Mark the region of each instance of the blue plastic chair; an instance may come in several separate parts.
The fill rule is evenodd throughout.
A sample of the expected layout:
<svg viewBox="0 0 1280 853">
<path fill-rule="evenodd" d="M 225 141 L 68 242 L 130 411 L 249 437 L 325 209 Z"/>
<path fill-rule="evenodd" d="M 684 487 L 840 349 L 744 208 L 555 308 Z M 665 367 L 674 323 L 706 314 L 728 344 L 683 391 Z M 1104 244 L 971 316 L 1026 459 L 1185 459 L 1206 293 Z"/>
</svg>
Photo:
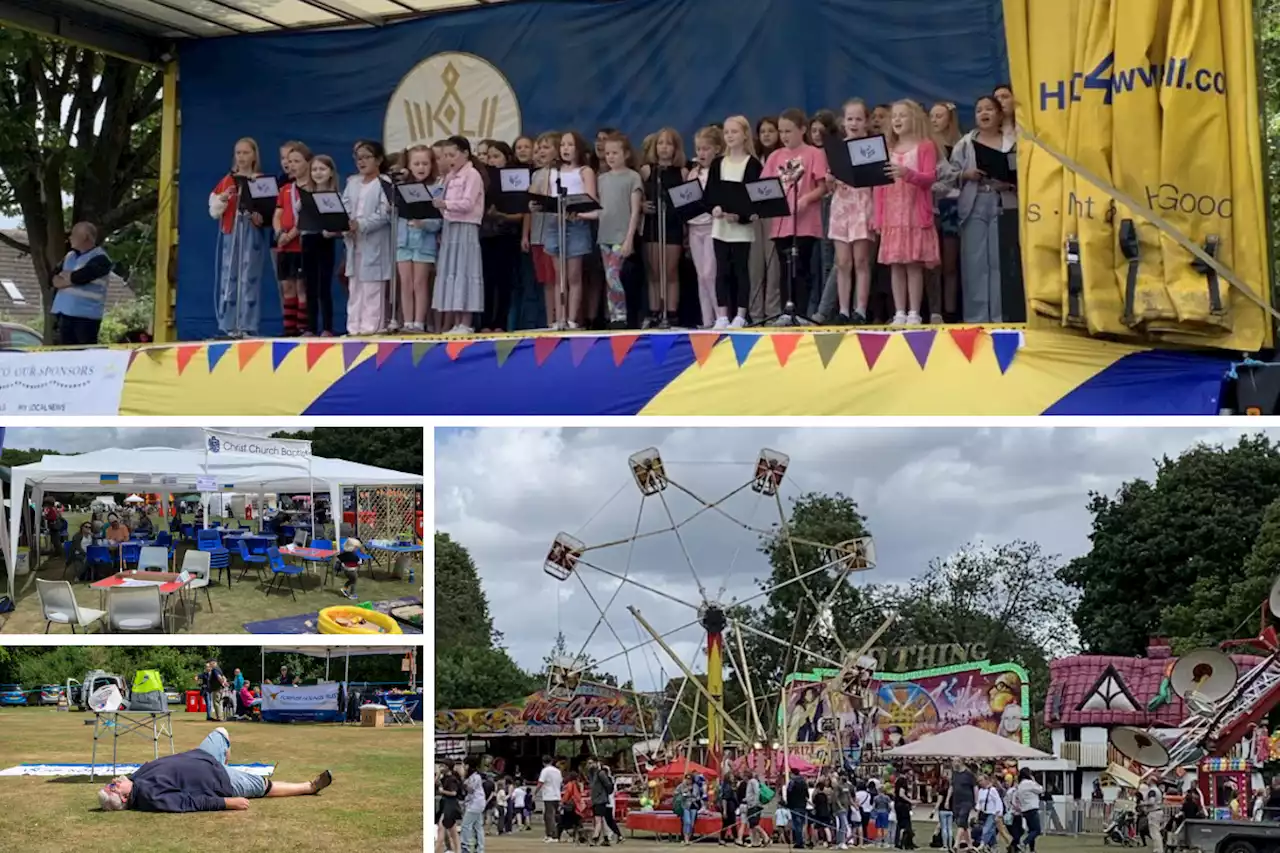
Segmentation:
<svg viewBox="0 0 1280 853">
<path fill-rule="evenodd" d="M 267 563 L 268 559 L 265 555 L 257 555 L 250 553 L 247 545 L 244 539 L 238 540 L 238 550 L 240 558 L 244 567 L 240 576 L 239 580 L 243 580 L 250 568 L 254 567 L 257 572 L 259 581 L 262 581 L 261 566 Z"/>
<path fill-rule="evenodd" d="M 114 562 L 109 547 L 102 545 L 90 545 L 86 551 L 86 555 L 91 581 L 96 580 L 99 567 L 105 570 L 105 575 L 115 574 Z"/>
<path fill-rule="evenodd" d="M 179 528 L 180 534 L 184 540 L 195 540 L 195 529 L 193 525 L 188 523 L 182 523 Z"/>
<path fill-rule="evenodd" d="M 138 543 L 123 543 L 120 547 L 120 558 L 122 563 L 125 568 L 136 567 L 139 561 L 142 544 Z"/>
<path fill-rule="evenodd" d="M 220 585 L 221 572 L 226 571 L 228 580 L 228 586 L 231 587 L 230 552 L 221 543 L 221 535 L 216 529 L 202 529 L 197 532 L 197 546 L 199 550 L 210 553 L 210 570 L 218 573 L 218 578 L 216 582 Z"/>
<path fill-rule="evenodd" d="M 270 547 L 267 554 L 269 568 L 272 574 L 271 580 L 268 584 L 265 593 L 269 596 L 273 588 L 280 584 L 276 582 L 285 583 L 281 578 L 298 578 L 306 571 L 303 566 L 286 564 L 277 547 Z M 292 598 L 296 601 L 296 594 L 294 594 L 294 580 L 287 580 Z M 301 580 L 296 582 L 301 587 Z"/>
</svg>

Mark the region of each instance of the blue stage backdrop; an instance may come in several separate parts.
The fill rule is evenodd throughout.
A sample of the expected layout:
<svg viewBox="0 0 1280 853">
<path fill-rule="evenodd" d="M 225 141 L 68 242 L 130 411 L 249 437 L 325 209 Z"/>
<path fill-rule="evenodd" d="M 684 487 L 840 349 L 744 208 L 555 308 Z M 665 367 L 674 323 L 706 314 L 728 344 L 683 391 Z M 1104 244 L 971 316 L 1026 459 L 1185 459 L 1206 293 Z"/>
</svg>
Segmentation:
<svg viewBox="0 0 1280 853">
<path fill-rule="evenodd" d="M 278 171 L 277 146 L 290 139 L 301 139 L 317 152 L 330 154 L 346 174 L 353 170 L 350 148 L 356 138 L 382 139 L 393 149 L 462 132 L 474 138 L 575 128 L 589 135 L 602 126 L 619 126 L 639 144 L 644 135 L 669 124 L 688 136 L 700 126 L 738 112 L 754 119 L 796 105 L 809 113 L 859 95 L 873 105 L 901 97 L 956 102 L 968 124 L 974 100 L 1008 75 L 1000 0 L 952 0 L 940 16 L 935 0 L 523 0 L 371 29 L 209 39 L 181 47 L 182 165 L 177 329 L 181 339 L 203 339 L 217 335 L 213 313 L 216 228 L 207 211 L 207 194 L 228 169 L 235 140 L 254 136 L 262 147 L 266 171 Z M 262 332 L 277 335 L 283 326 L 272 271 L 265 274 Z M 345 308 L 339 295 L 338 323 L 344 323 Z"/>
</svg>

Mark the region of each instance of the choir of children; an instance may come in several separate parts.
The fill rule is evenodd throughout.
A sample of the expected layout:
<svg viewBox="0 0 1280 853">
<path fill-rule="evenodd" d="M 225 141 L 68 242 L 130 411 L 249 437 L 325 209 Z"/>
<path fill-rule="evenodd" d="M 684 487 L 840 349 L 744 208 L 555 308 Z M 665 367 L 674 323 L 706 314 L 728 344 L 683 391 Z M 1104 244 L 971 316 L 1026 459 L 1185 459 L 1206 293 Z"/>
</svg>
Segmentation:
<svg viewBox="0 0 1280 853">
<path fill-rule="evenodd" d="M 912 326 L 926 323 L 1008 321 L 1008 283 L 1009 229 L 996 227 L 1016 205 L 1015 187 L 981 171 L 978 154 L 1009 153 L 1016 147 L 1012 91 L 1003 85 L 977 101 L 974 130 L 962 133 L 954 104 L 936 104 L 928 111 L 911 99 L 871 108 L 859 98 L 847 100 L 840 115 L 825 109 L 811 117 L 794 108 L 751 124 L 745 116 L 732 116 L 695 133 L 690 160 L 680 133 L 668 126 L 647 137 L 637 153 L 624 133 L 603 128 L 590 144 L 575 130 L 477 144 L 458 136 L 388 156 L 379 143 L 362 139 L 353 149 L 355 171 L 340 192 L 347 225 L 339 232 L 304 228 L 306 194 L 337 191 L 341 182 L 334 162 L 293 141 L 282 147 L 277 210 L 271 222 L 237 202 L 246 180 L 262 176 L 256 142 L 242 138 L 235 147 L 232 170 L 210 194 L 209 212 L 220 224 L 216 310 L 223 335 L 257 335 L 260 270 L 271 229 L 286 335 L 334 335 L 332 293 L 337 238 L 345 244 L 345 264 L 339 278 L 348 293 L 346 334 L 494 332 L 527 327 L 530 302 L 551 329 L 610 328 L 667 328 L 680 324 L 682 280 L 688 286 L 690 325 L 718 329 L 737 328 L 778 315 L 786 302 L 818 324 Z M 748 182 L 778 177 L 793 215 L 761 221 L 707 205 L 683 217 L 669 191 L 696 180 L 707 200 L 723 198 L 724 182 Z M 849 186 L 831 175 L 824 146 L 834 136 L 852 140 L 883 135 L 888 183 L 873 188 Z M 526 212 L 500 212 L 499 169 L 527 166 L 533 201 Z M 395 186 L 405 182 L 425 186 L 436 214 L 421 218 L 400 216 Z M 535 199 L 560 194 L 589 196 L 601 209 L 568 213 L 563 222 Z"/>
</svg>

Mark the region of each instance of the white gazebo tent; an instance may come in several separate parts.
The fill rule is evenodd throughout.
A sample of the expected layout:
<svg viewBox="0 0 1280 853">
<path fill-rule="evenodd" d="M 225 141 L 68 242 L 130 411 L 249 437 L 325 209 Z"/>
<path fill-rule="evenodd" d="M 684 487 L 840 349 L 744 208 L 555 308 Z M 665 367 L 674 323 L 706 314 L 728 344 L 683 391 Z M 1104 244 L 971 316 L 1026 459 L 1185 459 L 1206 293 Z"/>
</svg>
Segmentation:
<svg viewBox="0 0 1280 853">
<path fill-rule="evenodd" d="M 425 478 L 419 473 L 407 473 L 341 460 L 312 457 L 308 466 L 229 454 L 213 460 L 201 449 L 147 448 L 122 449 L 110 448 L 77 455 L 44 457 L 40 462 L 11 468 L 11 506 L 9 510 L 8 541 L 4 542 L 6 566 L 16 566 L 17 546 L 24 513 L 26 488 L 30 488 L 34 505 L 39 508 L 46 492 L 80 492 L 130 494 L 141 492 L 160 493 L 166 519 L 172 495 L 197 491 L 200 481 L 215 477 L 219 488 L 256 494 L 307 492 L 312 489 L 328 488 L 336 520 L 342 505 L 341 494 L 343 487 L 422 486 Z M 8 594 L 13 598 L 16 571 L 8 570 Z M 29 531 L 39 530 L 33 513 L 28 516 Z"/>
<path fill-rule="evenodd" d="M 1041 751 L 974 726 L 965 725 L 919 739 L 887 751 L 884 755 L 893 758 L 908 758 L 920 760 L 938 760 L 951 759 L 978 760 L 1017 759 L 1044 759 L 1053 757 Z"/>
<path fill-rule="evenodd" d="M 349 683 L 349 666 L 351 657 L 382 655 L 392 655 L 396 656 L 413 655 L 413 666 L 410 671 L 410 687 L 414 686 L 416 679 L 416 655 L 418 646 L 322 646 L 309 645 L 309 646 L 261 647 L 261 661 L 262 681 L 266 682 L 265 665 L 266 654 L 296 654 L 325 660 L 325 679 L 330 680 L 330 664 L 334 658 L 344 659 L 344 684 Z"/>
</svg>

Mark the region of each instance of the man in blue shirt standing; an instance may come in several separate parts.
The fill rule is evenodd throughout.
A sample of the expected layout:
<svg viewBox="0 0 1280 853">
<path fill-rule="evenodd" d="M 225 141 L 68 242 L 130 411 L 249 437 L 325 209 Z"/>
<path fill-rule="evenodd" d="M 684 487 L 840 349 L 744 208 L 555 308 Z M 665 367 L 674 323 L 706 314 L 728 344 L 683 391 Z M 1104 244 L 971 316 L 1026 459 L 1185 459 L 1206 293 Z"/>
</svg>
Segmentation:
<svg viewBox="0 0 1280 853">
<path fill-rule="evenodd" d="M 103 811 L 131 810 L 179 813 L 204 811 L 247 810 L 251 799 L 266 797 L 285 797 L 317 794 L 332 783 L 332 774 L 327 770 L 308 783 L 277 782 L 227 765 L 231 741 L 225 728 L 219 727 L 209 734 L 196 749 L 156 759 L 141 766 L 132 776 L 116 778 L 99 791 L 98 798 Z"/>
<path fill-rule="evenodd" d="M 56 341 L 59 346 L 85 346 L 97 344 L 102 319 L 105 311 L 108 283 L 112 268 L 112 262 L 104 250 L 97 245 L 97 228 L 89 222 L 80 222 L 73 226 L 69 239 L 71 250 L 61 264 L 55 268 L 52 283 L 56 291 L 51 312 L 56 324 L 57 332 Z"/>
</svg>

